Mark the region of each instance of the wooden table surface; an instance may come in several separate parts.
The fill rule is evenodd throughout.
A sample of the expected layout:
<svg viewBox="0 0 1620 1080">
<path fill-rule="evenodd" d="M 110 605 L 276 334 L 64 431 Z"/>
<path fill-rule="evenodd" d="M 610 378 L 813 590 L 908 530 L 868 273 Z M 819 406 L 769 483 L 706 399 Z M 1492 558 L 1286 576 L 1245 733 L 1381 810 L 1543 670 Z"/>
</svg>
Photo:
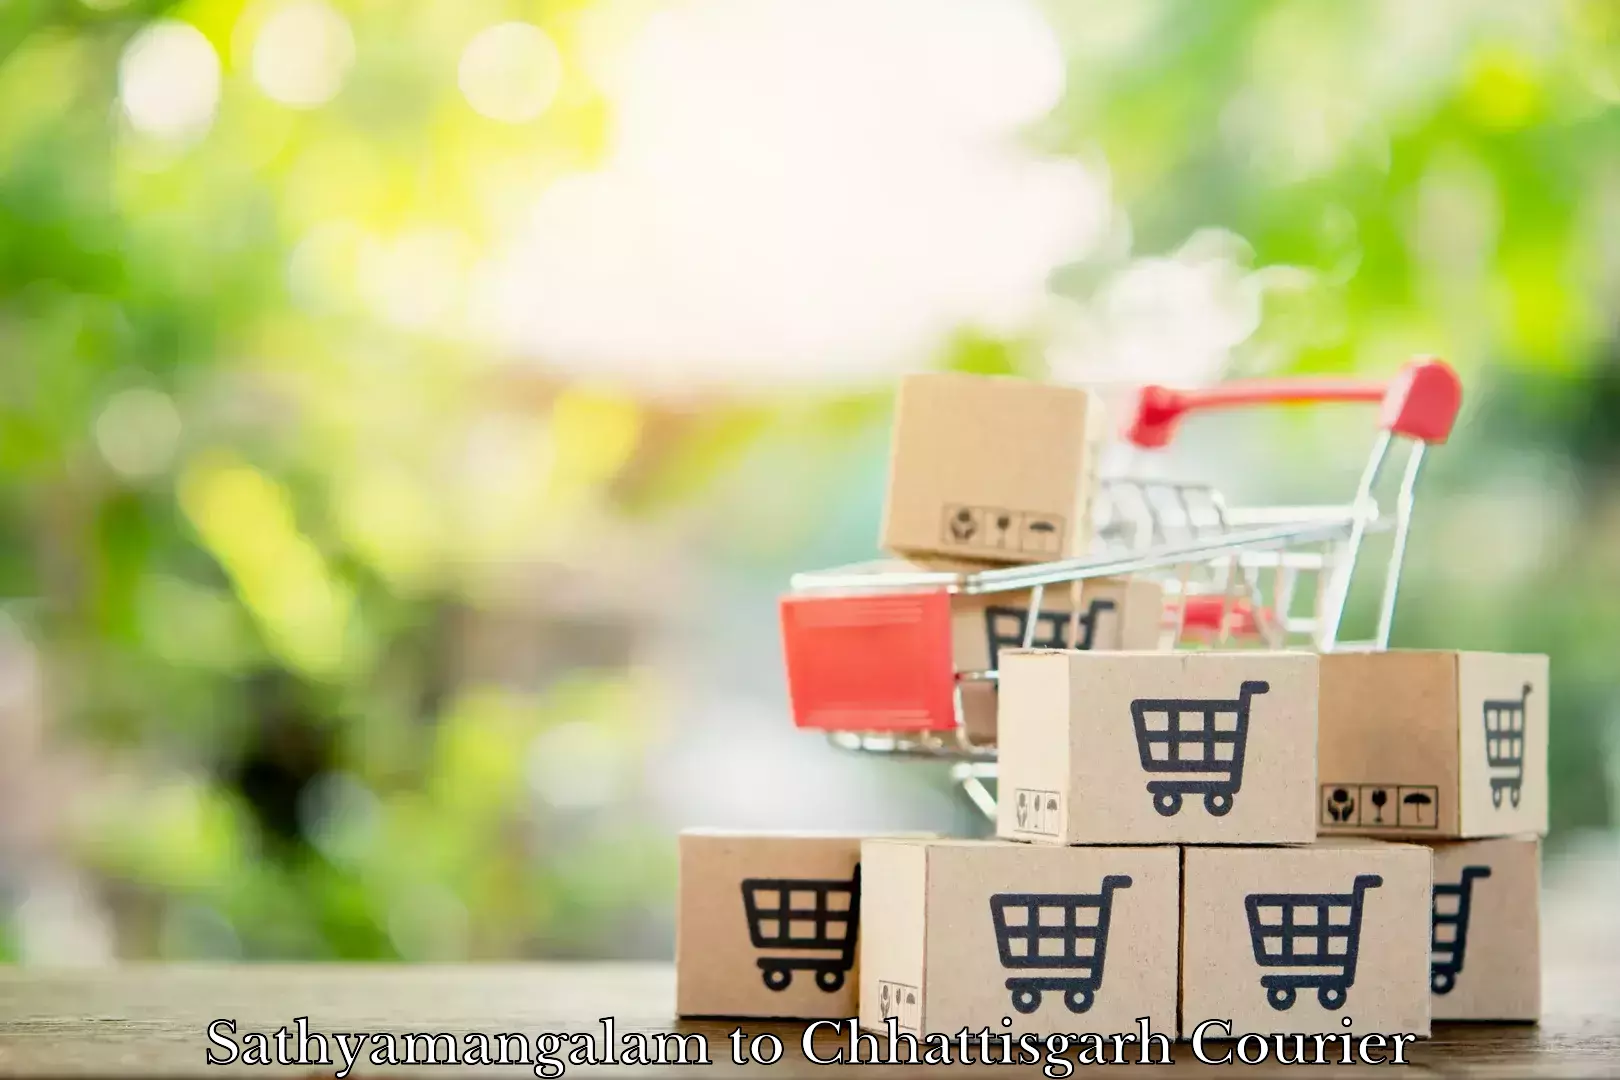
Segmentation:
<svg viewBox="0 0 1620 1080">
<path fill-rule="evenodd" d="M 238 1037 L 249 1031 L 272 1032 L 306 1015 L 313 1030 L 329 1032 L 520 1032 L 526 1034 L 596 1031 L 599 1017 L 615 1016 L 618 1030 L 699 1032 L 706 1035 L 715 1064 L 710 1069 L 620 1070 L 705 1075 L 713 1072 L 766 1077 L 822 1077 L 843 1074 L 846 1069 L 813 1066 L 797 1051 L 802 1025 L 773 1022 L 678 1022 L 670 1019 L 674 973 L 664 965 L 587 964 L 458 966 L 131 967 L 93 973 L 32 973 L 16 970 L 0 974 L 0 1076 L 57 1076 L 332 1075 L 338 1067 L 207 1067 L 207 1025 L 222 1016 L 235 1019 Z M 1555 1003 L 1539 1026 L 1436 1025 L 1435 1038 L 1414 1048 L 1415 1065 L 1445 1076 L 1620 1076 L 1620 1017 L 1615 1010 L 1620 970 L 1549 972 L 1547 990 Z M 768 1031 L 781 1038 L 787 1051 L 774 1067 L 731 1065 L 728 1033 L 739 1024 L 749 1036 Z M 437 1073 L 533 1074 L 531 1068 L 435 1068 Z M 1200 1069 L 1187 1044 L 1177 1044 L 1175 1072 Z M 973 1076 L 1039 1075 L 1039 1069 L 973 1068 Z M 351 1076 L 378 1076 L 414 1069 L 359 1065 Z M 1385 1069 L 1311 1069 L 1311 1075 L 1387 1074 Z M 818 1055 L 829 1057 L 836 1040 L 819 1039 Z M 1170 1069 L 1136 1067 L 1126 1075 L 1152 1075 Z M 907 1071 L 882 1067 L 862 1070 L 861 1075 Z M 568 1075 L 609 1070 L 569 1067 Z"/>
<path fill-rule="evenodd" d="M 108 1076 L 333 1075 L 338 1067 L 207 1067 L 207 1027 L 215 1018 L 234 1018 L 238 1033 L 275 1030 L 305 1015 L 312 1029 L 324 1032 L 519 1032 L 527 1034 L 597 1031 L 599 1017 L 615 1016 L 618 1031 L 696 1032 L 706 1035 L 715 1064 L 711 1068 L 669 1067 L 664 1073 L 693 1077 L 714 1072 L 763 1077 L 831 1077 L 851 1070 L 807 1063 L 798 1050 L 802 1024 L 741 1022 L 748 1035 L 769 1031 L 782 1039 L 787 1051 L 775 1066 L 732 1066 L 727 1035 L 737 1023 L 673 1021 L 673 972 L 667 965 L 515 964 L 462 966 L 136 966 L 79 972 L 0 968 L 0 1076 Z M 1620 849 L 1600 857 L 1549 868 L 1544 914 L 1544 1017 L 1538 1026 L 1436 1024 L 1434 1039 L 1414 1047 L 1413 1060 L 1424 1073 L 1464 1077 L 1620 1077 Z M 928 1076 L 970 1071 L 973 1076 L 1040 1076 L 1039 1068 L 928 1068 Z M 429 1066 L 438 1075 L 480 1074 L 535 1075 L 528 1067 L 489 1068 Z M 1216 1070 L 1196 1063 L 1187 1044 L 1176 1045 L 1174 1071 Z M 1309 1075 L 1390 1075 L 1385 1068 L 1315 1068 Z M 349 1075 L 374 1077 L 417 1069 L 362 1064 Z M 861 1066 L 860 1075 L 916 1075 L 919 1068 Z M 1124 1075 L 1149 1076 L 1171 1069 L 1135 1066 Z M 608 1070 L 569 1066 L 566 1075 Z M 819 1040 L 824 1056 L 835 1043 Z M 660 1071 L 619 1069 L 620 1074 Z"/>
</svg>

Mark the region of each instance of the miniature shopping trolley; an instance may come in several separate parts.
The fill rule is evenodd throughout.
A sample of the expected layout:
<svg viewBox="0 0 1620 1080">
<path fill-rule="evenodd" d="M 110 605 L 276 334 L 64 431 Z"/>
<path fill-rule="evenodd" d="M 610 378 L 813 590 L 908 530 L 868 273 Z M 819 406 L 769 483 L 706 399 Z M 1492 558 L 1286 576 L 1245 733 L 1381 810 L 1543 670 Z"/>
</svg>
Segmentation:
<svg viewBox="0 0 1620 1080">
<path fill-rule="evenodd" d="M 1465 866 L 1458 882 L 1454 884 L 1435 884 L 1433 891 L 1433 907 L 1431 941 L 1431 990 L 1438 995 L 1448 994 L 1453 988 L 1464 967 L 1474 881 L 1492 876 L 1490 868 L 1485 866 Z M 1454 910 L 1443 910 L 1443 906 L 1449 908 L 1454 900 Z"/>
<path fill-rule="evenodd" d="M 1241 785 L 1251 698 L 1271 690 L 1265 681 L 1243 681 L 1236 700 L 1188 699 L 1136 699 L 1130 704 L 1142 769 L 1149 774 L 1169 774 L 1174 778 L 1149 781 L 1147 787 L 1158 813 L 1169 818 L 1180 812 L 1184 795 L 1201 795 L 1206 809 L 1212 816 L 1223 816 L 1231 810 Z"/>
<path fill-rule="evenodd" d="M 1526 704 L 1533 687 L 1526 682 L 1519 700 L 1488 700 L 1483 703 L 1483 718 L 1486 742 L 1487 764 L 1491 772 L 1492 805 L 1501 807 L 1504 793 L 1509 796 L 1512 806 L 1517 807 L 1520 803 L 1523 778 L 1526 717 Z"/>
<path fill-rule="evenodd" d="M 1011 893 L 991 895 L 990 904 L 999 955 L 1003 968 L 1013 971 L 1040 973 L 1011 976 L 1006 982 L 1014 1009 L 1027 1015 L 1038 1010 L 1044 992 L 1062 992 L 1068 1010 L 1081 1014 L 1090 1009 L 1102 982 L 1114 892 L 1131 887 L 1132 879 L 1126 875 L 1106 875 L 1097 894 L 1041 894 Z"/>
<path fill-rule="evenodd" d="M 1339 641 L 1342 618 L 1368 535 L 1388 532 L 1393 538 L 1385 568 L 1373 648 L 1387 647 L 1421 465 L 1428 447 L 1446 441 L 1461 403 L 1461 386 L 1455 372 L 1441 360 L 1413 360 L 1389 383 L 1317 379 L 1239 382 L 1191 393 L 1151 386 L 1142 392 L 1126 438 L 1133 447 L 1148 450 L 1166 446 L 1183 415 L 1211 409 L 1284 402 L 1379 402 L 1379 432 L 1351 503 L 1326 507 L 1232 508 L 1209 486 L 1125 477 L 1103 480 L 1095 503 L 1092 553 L 1046 563 L 959 572 L 911 569 L 880 573 L 834 570 L 795 575 L 779 609 L 794 724 L 825 732 L 836 745 L 859 751 L 931 757 L 952 763 L 954 777 L 981 810 L 994 817 L 995 745 L 967 726 L 962 688 L 975 682 L 997 682 L 997 647 L 983 670 L 957 670 L 953 658 L 952 599 L 962 596 L 1009 597 L 996 607 L 1024 609 L 1018 646 L 1093 646 L 1097 621 L 1106 611 L 1075 604 L 1065 634 L 1042 606 L 1050 591 L 1108 577 L 1143 576 L 1158 579 L 1167 597 L 1162 636 L 1166 645 L 1211 641 L 1268 648 L 1309 647 L 1322 651 L 1359 646 Z M 1381 508 L 1374 495 L 1397 441 L 1410 445 L 1392 509 Z"/>
<path fill-rule="evenodd" d="M 858 930 L 860 871 L 858 865 L 851 880 L 822 880 L 779 878 L 748 878 L 741 885 L 750 938 L 755 949 L 813 955 L 763 956 L 757 960 L 765 986 L 780 992 L 790 985 L 793 971 L 814 971 L 816 984 L 827 993 L 839 991 L 854 962 Z"/>
<path fill-rule="evenodd" d="M 1357 875 L 1348 894 L 1304 893 L 1249 894 L 1245 899 L 1251 942 L 1256 963 L 1265 968 L 1298 969 L 1291 972 L 1261 976 L 1270 1006 L 1281 1012 L 1292 1008 L 1300 989 L 1314 989 L 1323 1008 L 1338 1010 L 1346 1003 L 1348 989 L 1354 984 L 1366 891 L 1383 885 L 1379 875 Z"/>
</svg>

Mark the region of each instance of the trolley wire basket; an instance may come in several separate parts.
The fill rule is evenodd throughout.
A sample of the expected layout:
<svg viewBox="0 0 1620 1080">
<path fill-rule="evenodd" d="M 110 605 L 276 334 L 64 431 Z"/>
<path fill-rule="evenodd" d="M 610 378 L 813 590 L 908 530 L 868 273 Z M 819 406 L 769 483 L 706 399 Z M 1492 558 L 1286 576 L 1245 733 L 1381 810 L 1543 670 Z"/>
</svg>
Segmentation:
<svg viewBox="0 0 1620 1080">
<path fill-rule="evenodd" d="M 1474 882 L 1492 876 L 1490 867 L 1469 865 L 1463 868 L 1460 879 L 1454 884 L 1434 884 L 1431 942 L 1431 989 L 1434 994 L 1443 995 L 1450 993 L 1463 969 L 1466 951 Z"/>
<path fill-rule="evenodd" d="M 1341 1009 L 1355 980 L 1365 892 L 1383 885 L 1380 875 L 1356 875 L 1350 893 L 1299 893 L 1249 894 L 1245 899 L 1252 948 L 1256 963 L 1263 968 L 1299 969 L 1289 973 L 1263 975 L 1260 980 L 1270 1005 L 1281 1012 L 1293 1008 L 1299 989 L 1315 989 L 1322 1008 Z"/>
<path fill-rule="evenodd" d="M 1461 382 L 1444 361 L 1420 358 L 1387 383 L 1323 379 L 1255 380 L 1184 393 L 1151 386 L 1143 391 L 1125 437 L 1132 447 L 1148 451 L 1166 446 L 1183 415 L 1214 409 L 1293 402 L 1363 402 L 1380 404 L 1377 436 L 1350 503 L 1329 506 L 1232 508 L 1209 486 L 1124 476 L 1104 480 L 1094 504 L 1093 552 L 1081 557 L 1036 564 L 963 571 L 912 569 L 883 573 L 836 570 L 796 574 L 780 610 L 790 698 L 795 725 L 825 732 L 835 745 L 863 752 L 931 757 L 951 764 L 954 778 L 983 813 L 995 816 L 996 744 L 965 724 L 963 686 L 998 680 L 998 652 L 1009 645 L 1093 647 L 1104 608 L 1079 604 L 1081 583 L 1135 575 L 1158 580 L 1166 596 L 1161 645 L 1204 644 L 1330 650 L 1387 647 L 1419 478 L 1427 447 L 1446 441 L 1461 403 Z M 1393 534 L 1381 587 L 1375 636 L 1369 643 L 1342 642 L 1340 630 L 1352 583 L 1365 561 L 1365 539 L 1376 532 Z M 958 671 L 953 661 L 951 604 L 957 596 L 1017 596 L 1018 603 L 997 603 L 990 661 L 985 668 Z M 1409 447 L 1397 490 L 1387 510 L 1374 496 L 1397 443 Z M 1060 589 L 1073 601 L 1067 620 L 1051 617 L 1042 604 Z M 1021 621 L 1003 618 L 1008 609 L 1022 613 Z"/>
<path fill-rule="evenodd" d="M 1492 801 L 1494 806 L 1500 807 L 1505 793 L 1515 808 L 1520 804 L 1524 767 L 1526 706 L 1532 687 L 1527 682 L 1518 700 L 1486 700 L 1483 704 L 1483 718 L 1486 743 L 1487 764 L 1491 774 Z"/>
<path fill-rule="evenodd" d="M 839 991 L 854 962 L 858 931 L 860 871 L 858 865 L 851 880 L 752 878 L 742 880 L 741 887 L 750 939 L 755 949 L 816 955 L 762 956 L 757 962 L 765 985 L 772 990 L 783 991 L 791 984 L 793 971 L 814 971 L 816 985 L 828 993 Z"/>
<path fill-rule="evenodd" d="M 1128 875 L 1106 875 L 1097 894 L 1054 894 L 1008 893 L 991 895 L 990 904 L 1000 961 L 1004 969 L 1044 973 L 1009 977 L 1006 982 L 1014 1009 L 1027 1015 L 1038 1010 L 1044 992 L 1062 992 L 1067 1009 L 1078 1014 L 1089 1010 L 1102 983 L 1114 891 L 1129 888 L 1133 881 Z"/>
</svg>

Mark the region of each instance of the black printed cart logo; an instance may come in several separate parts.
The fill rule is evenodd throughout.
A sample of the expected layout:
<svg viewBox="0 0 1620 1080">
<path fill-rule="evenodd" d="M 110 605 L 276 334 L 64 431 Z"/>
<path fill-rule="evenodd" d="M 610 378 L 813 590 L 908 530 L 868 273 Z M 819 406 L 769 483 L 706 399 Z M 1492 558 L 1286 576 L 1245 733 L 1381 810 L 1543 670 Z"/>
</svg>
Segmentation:
<svg viewBox="0 0 1620 1080">
<path fill-rule="evenodd" d="M 912 985 L 885 980 L 879 980 L 879 1012 L 882 1019 L 895 1019 L 897 1028 L 903 1030 L 920 1031 L 920 989 Z"/>
<path fill-rule="evenodd" d="M 1499 809 L 1502 805 L 1504 792 L 1508 794 L 1513 807 L 1519 806 L 1524 772 L 1523 762 L 1527 719 L 1526 704 L 1533 686 L 1525 682 L 1519 700 L 1486 700 L 1483 704 L 1483 720 L 1493 805 Z"/>
<path fill-rule="evenodd" d="M 1435 884 L 1433 891 L 1433 908 L 1431 942 L 1431 988 L 1434 994 L 1446 995 L 1455 987 L 1457 976 L 1463 972 L 1474 882 L 1492 876 L 1488 866 L 1471 865 L 1463 868 L 1459 881 L 1454 884 Z"/>
<path fill-rule="evenodd" d="M 1032 1014 L 1040 1007 L 1043 991 L 1061 992 L 1069 1012 L 1083 1013 L 1090 1009 L 1102 983 L 1114 891 L 1131 887 L 1132 879 L 1125 875 L 1105 875 L 1097 894 L 1059 894 L 1003 893 L 989 897 L 1000 962 L 1005 970 L 1030 973 L 1016 975 L 1005 980 L 1013 1006 L 1019 1013 Z"/>
<path fill-rule="evenodd" d="M 1252 697 L 1269 692 L 1267 681 L 1243 681 L 1236 700 L 1169 698 L 1132 700 L 1131 709 L 1142 769 L 1149 774 L 1169 774 L 1178 778 L 1149 781 L 1146 786 L 1158 813 L 1169 818 L 1181 810 L 1184 795 L 1201 795 L 1209 815 L 1223 816 L 1231 810 L 1241 785 Z"/>
<path fill-rule="evenodd" d="M 740 882 L 751 941 L 756 950 L 809 955 L 764 955 L 757 960 L 766 987 L 782 992 L 790 985 L 793 971 L 814 971 L 816 984 L 827 993 L 838 992 L 854 962 L 858 932 L 860 872 L 858 865 L 851 880 L 820 880 L 777 878 L 749 878 Z"/>
<path fill-rule="evenodd" d="M 1291 969 L 1283 973 L 1262 975 L 1260 982 L 1272 1007 L 1281 1012 L 1293 1007 L 1299 989 L 1316 989 L 1318 1002 L 1326 1009 L 1337 1010 L 1346 1003 L 1348 989 L 1353 985 L 1356 971 L 1365 893 L 1382 885 L 1382 877 L 1370 874 L 1355 876 L 1350 893 L 1256 893 L 1245 897 L 1251 943 L 1256 963 L 1262 968 Z"/>
<path fill-rule="evenodd" d="M 1088 651 L 1093 648 L 1099 619 L 1102 614 L 1116 609 L 1115 601 L 1108 599 L 1092 599 L 1083 613 L 1073 620 L 1068 612 L 1039 612 L 1036 616 L 1036 631 L 1029 638 L 1029 648 L 1068 649 L 1069 626 L 1072 620 L 1077 626 L 1074 649 Z M 998 668 L 999 651 L 1004 647 L 1020 648 L 1025 646 L 1030 609 L 1010 606 L 990 606 L 985 609 L 989 664 L 992 669 Z"/>
</svg>

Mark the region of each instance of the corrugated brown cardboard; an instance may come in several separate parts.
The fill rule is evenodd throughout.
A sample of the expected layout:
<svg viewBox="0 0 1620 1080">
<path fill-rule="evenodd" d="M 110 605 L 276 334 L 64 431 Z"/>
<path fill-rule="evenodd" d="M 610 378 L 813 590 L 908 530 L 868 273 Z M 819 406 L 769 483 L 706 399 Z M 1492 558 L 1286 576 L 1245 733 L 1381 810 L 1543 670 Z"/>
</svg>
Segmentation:
<svg viewBox="0 0 1620 1080">
<path fill-rule="evenodd" d="M 856 943 L 845 936 L 858 930 L 845 916 L 859 914 L 857 872 L 862 836 L 854 835 L 763 833 L 735 834 L 695 830 L 681 833 L 679 844 L 679 893 L 676 934 L 676 1006 L 680 1016 L 843 1018 L 853 1015 L 857 998 Z M 805 884 L 792 898 L 794 908 L 815 909 L 818 893 L 825 895 L 832 947 L 813 949 L 758 946 L 751 937 L 744 882 L 759 884 L 765 906 L 775 891 L 761 883 L 789 878 Z M 761 960 L 800 964 L 821 962 L 826 974 L 808 968 L 784 969 L 788 983 L 777 990 L 768 985 Z M 792 944 L 808 943 L 818 928 L 814 918 L 792 920 L 789 929 Z M 763 909 L 764 930 L 773 936 L 778 928 Z"/>
<path fill-rule="evenodd" d="M 886 1017 L 895 1016 L 902 1031 L 953 1034 L 960 1029 L 1039 1033 L 1135 1031 L 1137 1017 L 1150 1017 L 1152 1029 L 1174 1036 L 1180 885 L 1176 848 L 1064 848 L 963 840 L 873 840 L 864 845 L 862 911 L 864 933 L 859 1014 L 862 1026 L 881 1030 Z M 1058 896 L 1076 898 L 1076 926 L 1103 930 L 1100 977 L 1090 983 L 1080 963 L 1035 967 L 1023 965 L 1023 924 L 1034 896 L 1039 926 L 1061 928 L 1065 908 L 1051 901 Z M 1045 935 L 1037 954 L 1052 957 L 1064 948 L 1062 936 Z M 1089 958 L 1093 937 L 1083 936 L 1076 941 L 1076 955 Z M 1035 995 L 1022 979 L 1051 980 Z M 1099 922 L 1104 896 L 1109 910 L 1106 924 Z M 1087 1007 L 1073 1012 L 1068 1000 Z M 1030 1012 L 1015 1006 L 1015 996 Z"/>
<path fill-rule="evenodd" d="M 1546 834 L 1548 819 L 1549 660 L 1545 655 L 1457 653 L 1458 677 L 1461 835 L 1475 837 L 1523 833 Z M 1514 733 L 1506 738 L 1492 734 L 1500 726 Z M 1497 751 L 1497 763 L 1491 761 L 1492 750 Z"/>
<path fill-rule="evenodd" d="M 1367 840 L 1329 840 L 1301 848 L 1183 848 L 1184 925 L 1181 1030 L 1188 1033 L 1207 1018 L 1231 1019 L 1233 1038 L 1246 1033 L 1407 1033 L 1426 1036 L 1430 1031 L 1429 925 L 1432 858 L 1424 847 Z M 1331 923 L 1348 923 L 1359 878 L 1362 900 L 1359 925 L 1340 926 L 1325 948 L 1307 931 L 1293 943 L 1296 957 L 1314 948 L 1327 953 L 1327 963 L 1288 962 L 1279 934 L 1260 933 L 1260 949 L 1279 963 L 1263 966 L 1257 960 L 1250 896 L 1256 916 L 1268 927 L 1291 917 L 1300 928 L 1322 920 L 1318 900 L 1332 898 L 1326 914 Z M 1347 986 L 1343 977 L 1353 941 L 1355 965 Z M 1271 981 L 1303 976 L 1302 983 L 1291 988 Z M 1325 1008 L 1319 995 L 1325 991 L 1338 1007 Z"/>
<path fill-rule="evenodd" d="M 1321 663 L 1318 823 L 1323 833 L 1435 839 L 1545 832 L 1547 823 L 1548 660 L 1545 656 L 1429 651 L 1328 654 Z M 1490 724 L 1508 723 L 1520 740 L 1487 740 L 1487 702 L 1491 703 Z M 1488 749 L 1497 748 L 1498 758 L 1517 757 L 1515 765 L 1489 764 Z"/>
<path fill-rule="evenodd" d="M 1080 594 L 1076 604 L 1070 586 L 1046 589 L 1035 640 L 1036 647 L 1065 647 L 1088 643 L 1094 651 L 1151 650 L 1159 646 L 1164 607 L 1163 590 L 1158 582 L 1141 579 L 1106 578 L 1074 583 Z M 957 596 L 952 603 L 953 661 L 959 673 L 994 668 L 1002 650 L 1021 645 L 1021 635 L 1029 610 L 1029 592 Z M 973 741 L 984 743 L 995 741 L 998 691 L 995 682 L 963 682 L 961 686 L 964 721 Z M 1073 617 L 1092 622 L 1089 636 L 1085 624 Z"/>
<path fill-rule="evenodd" d="M 1081 596 L 1076 604 L 1068 587 L 1049 587 L 1043 595 L 1040 619 L 1032 646 L 1036 648 L 1078 648 L 1088 643 L 1091 651 L 1149 651 L 1159 647 L 1164 610 L 1163 587 L 1157 582 L 1145 579 L 1102 578 L 1075 583 Z M 1031 595 L 1025 591 L 954 596 L 952 601 L 953 659 L 959 672 L 991 668 L 1000 649 L 1020 647 Z M 1091 619 L 1091 630 L 1082 621 L 1077 627 L 1071 617 L 1077 608 L 1080 620 Z"/>
<path fill-rule="evenodd" d="M 1091 502 L 1105 427 L 1100 405 L 1087 391 L 1012 378 L 934 373 L 907 376 L 900 384 L 896 406 L 887 497 L 880 539 L 882 549 L 903 555 L 928 554 L 1011 563 L 1041 562 L 1084 554 L 1090 540 Z"/>
<path fill-rule="evenodd" d="M 1432 1010 L 1436 1020 L 1536 1021 L 1540 1014 L 1540 840 L 1534 836 L 1435 844 L 1434 850 L 1435 895 L 1431 963 Z"/>
<path fill-rule="evenodd" d="M 1314 839 L 1317 659 L 1313 654 L 1282 652 L 1114 652 L 1012 650 L 1003 652 L 1001 665 L 998 835 L 1010 839 L 1055 843 L 1307 843 Z M 1196 735 L 1209 721 L 1205 705 L 1213 705 L 1217 742 L 1205 749 Z M 1166 706 L 1174 702 L 1181 708 L 1180 737 L 1172 740 Z M 1211 768 L 1192 771 L 1200 753 Z M 1246 728 L 1238 732 L 1242 708 L 1247 707 Z"/>
<path fill-rule="evenodd" d="M 863 843 L 862 858 L 864 882 L 878 881 L 877 889 L 863 888 L 861 919 L 876 930 L 862 941 L 859 1015 L 867 1026 L 879 1027 L 887 1017 L 894 1017 L 900 1029 L 921 1035 L 922 994 L 925 966 L 927 847 L 922 843 L 875 840 Z"/>
</svg>

